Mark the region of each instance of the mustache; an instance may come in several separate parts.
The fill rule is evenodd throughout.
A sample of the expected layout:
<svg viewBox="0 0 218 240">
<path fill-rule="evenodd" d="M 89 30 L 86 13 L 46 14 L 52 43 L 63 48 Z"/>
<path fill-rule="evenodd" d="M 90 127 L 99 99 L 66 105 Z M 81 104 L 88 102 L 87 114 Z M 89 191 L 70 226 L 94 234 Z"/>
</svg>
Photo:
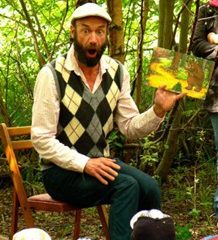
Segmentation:
<svg viewBox="0 0 218 240">
<path fill-rule="evenodd" d="M 91 43 L 87 46 L 85 47 L 80 44 L 77 40 L 78 39 L 75 39 L 74 43 L 74 47 L 76 54 L 77 52 L 77 57 L 80 62 L 89 67 L 92 67 L 98 64 L 103 53 L 104 52 L 107 45 L 106 41 L 102 46 L 99 47 L 95 44 L 91 44 Z M 95 58 L 90 58 L 86 57 L 87 52 L 91 53 L 92 54 L 97 53 Z"/>
<path fill-rule="evenodd" d="M 102 47 L 103 46 L 99 47 L 95 44 L 91 44 L 87 46 L 83 49 L 86 51 L 94 50 L 98 52 L 101 52 L 102 48 Z"/>
</svg>

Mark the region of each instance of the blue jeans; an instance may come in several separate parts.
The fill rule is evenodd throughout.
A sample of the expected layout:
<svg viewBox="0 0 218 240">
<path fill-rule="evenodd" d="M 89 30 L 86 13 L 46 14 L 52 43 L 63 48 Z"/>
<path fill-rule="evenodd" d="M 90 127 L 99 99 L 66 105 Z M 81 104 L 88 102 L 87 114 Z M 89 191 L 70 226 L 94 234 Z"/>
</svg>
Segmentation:
<svg viewBox="0 0 218 240">
<path fill-rule="evenodd" d="M 130 225 L 130 219 L 135 213 L 141 210 L 154 208 L 159 209 L 160 207 L 160 190 L 158 185 L 155 180 L 143 172 L 133 167 L 128 165 L 118 159 L 117 162 L 121 167 L 119 174 L 114 181 L 110 182 L 107 186 L 102 184 L 95 178 L 84 173 L 80 173 L 66 170 L 59 167 L 55 166 L 43 171 L 43 179 L 46 190 L 53 198 L 65 201 L 73 204 L 74 205 L 85 207 L 92 206 L 99 204 L 110 204 L 109 223 L 110 240 L 125 240 L 130 239 L 131 232 Z"/>
</svg>

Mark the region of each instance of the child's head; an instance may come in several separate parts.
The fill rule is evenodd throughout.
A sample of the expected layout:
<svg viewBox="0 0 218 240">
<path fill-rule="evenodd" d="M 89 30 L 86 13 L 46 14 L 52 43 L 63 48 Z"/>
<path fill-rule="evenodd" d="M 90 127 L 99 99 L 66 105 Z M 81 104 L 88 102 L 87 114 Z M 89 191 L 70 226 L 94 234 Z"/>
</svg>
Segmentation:
<svg viewBox="0 0 218 240">
<path fill-rule="evenodd" d="M 38 228 L 27 228 L 29 229 L 25 229 L 18 232 L 13 236 L 13 240 L 51 240 L 50 236 L 43 230 Z"/>
<path fill-rule="evenodd" d="M 172 218 L 168 215 L 164 214 L 159 210 L 155 209 L 151 209 L 153 210 L 147 211 L 148 210 L 141 211 L 134 215 L 130 222 L 131 228 L 133 229 L 131 237 L 131 240 L 175 240 L 175 229 L 174 224 Z"/>
</svg>

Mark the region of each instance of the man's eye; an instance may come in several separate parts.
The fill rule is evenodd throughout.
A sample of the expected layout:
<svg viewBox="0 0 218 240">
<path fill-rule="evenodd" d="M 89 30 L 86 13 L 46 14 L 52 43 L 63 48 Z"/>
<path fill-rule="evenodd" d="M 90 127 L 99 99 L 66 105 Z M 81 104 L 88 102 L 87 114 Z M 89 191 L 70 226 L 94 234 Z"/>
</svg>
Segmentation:
<svg viewBox="0 0 218 240">
<path fill-rule="evenodd" d="M 84 34 L 88 34 L 89 32 L 89 30 L 88 29 L 84 29 L 83 32 Z"/>
<path fill-rule="evenodd" d="M 97 33 L 99 35 L 101 35 L 105 32 L 102 30 L 98 30 Z"/>
</svg>

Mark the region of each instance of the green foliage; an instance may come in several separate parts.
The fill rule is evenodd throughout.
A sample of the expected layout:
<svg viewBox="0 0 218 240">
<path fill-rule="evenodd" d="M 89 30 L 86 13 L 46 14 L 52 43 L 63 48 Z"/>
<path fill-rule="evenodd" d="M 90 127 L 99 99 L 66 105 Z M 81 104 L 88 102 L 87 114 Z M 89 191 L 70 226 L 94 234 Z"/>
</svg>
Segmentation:
<svg viewBox="0 0 218 240">
<path fill-rule="evenodd" d="M 180 82 L 177 83 L 177 84 L 172 87 L 172 91 L 173 90 L 177 92 L 181 92 L 182 87 Z"/>
<path fill-rule="evenodd" d="M 110 147 L 111 156 L 114 157 L 122 157 L 123 151 L 124 146 L 125 142 L 126 139 L 124 135 L 122 135 L 116 128 L 114 131 L 113 129 L 108 137 L 107 141 Z"/>
<path fill-rule="evenodd" d="M 159 143 L 154 144 L 154 140 L 152 140 L 152 133 L 149 137 L 145 137 L 143 140 L 143 142 L 142 146 L 143 152 L 140 159 L 140 163 L 139 168 L 142 170 L 148 172 L 146 171 L 150 168 L 154 169 L 156 165 L 159 160 L 158 151 L 160 145 L 159 144 Z"/>
<path fill-rule="evenodd" d="M 201 239 L 201 237 L 213 234 L 212 229 L 216 221 L 214 215 L 213 203 L 214 193 L 216 189 L 216 178 L 215 173 L 216 171 L 214 161 L 202 159 L 188 166 L 178 166 L 172 169 L 169 175 L 167 183 L 162 185 L 162 198 L 164 211 L 172 216 L 176 227 L 176 240 Z M 178 220 L 182 217 L 182 221 Z"/>
<path fill-rule="evenodd" d="M 188 240 L 192 239 L 192 235 L 190 231 L 191 227 L 191 225 L 189 224 L 184 226 L 176 225 L 176 239 L 179 240 Z"/>
<path fill-rule="evenodd" d="M 187 207 L 188 214 L 194 223 L 199 221 L 205 214 L 209 221 L 211 214 L 210 212 L 213 207 L 213 199 L 214 193 L 216 188 L 214 184 L 216 180 L 215 171 L 215 164 L 211 161 L 205 161 L 201 158 L 200 162 L 196 162 L 196 164 L 190 167 L 184 167 L 186 166 L 178 167 L 172 171 L 174 172 L 173 176 L 170 176 L 169 180 L 172 184 L 170 190 L 169 188 L 168 196 L 176 202 L 183 204 Z M 212 174 L 208 175 L 208 173 L 209 172 Z M 206 180 L 207 184 L 204 184 Z"/>
<path fill-rule="evenodd" d="M 35 80 L 38 72 L 41 66 L 38 58 L 38 54 L 35 48 L 37 45 L 46 63 L 59 54 L 65 52 L 69 46 L 69 24 L 71 12 L 64 1 L 47 1 L 43 0 L 37 1 L 30 1 L 25 3 L 26 5 L 33 29 L 31 28 L 30 23 L 26 17 L 24 10 L 21 6 L 19 1 L 6 1 L 8 0 L 0 2 L 0 25 L 1 29 L 0 36 L 0 99 L 0 105 L 8 114 L 12 125 L 21 125 L 30 124 L 31 120 L 31 112 L 33 97 L 33 89 Z M 5 121 L 6 115 L 0 115 L 0 121 Z M 75 1 L 72 0 L 68 2 L 69 6 L 73 6 Z"/>
<path fill-rule="evenodd" d="M 125 140 L 125 137 L 117 130 L 115 130 L 111 132 L 108 138 L 108 142 L 112 149 L 113 148 L 122 148 Z"/>
<path fill-rule="evenodd" d="M 194 208 L 190 211 L 189 215 L 190 214 L 193 218 L 194 219 L 198 220 L 200 216 L 200 210 L 199 210 L 195 208 Z"/>
<path fill-rule="evenodd" d="M 139 17 L 141 14 L 141 2 L 135 0 L 130 1 L 122 1 L 123 7 L 124 30 L 125 42 L 125 64 L 127 67 L 130 74 L 132 80 L 135 78 L 137 70 L 137 48 L 139 39 L 139 29 L 140 31 L 139 24 L 140 22 Z M 156 46 L 157 42 L 158 30 L 158 14 L 157 16 L 158 9 L 158 5 L 153 2 L 149 5 L 148 16 L 146 24 L 146 28 L 145 33 L 143 37 L 144 47 L 143 46 L 144 51 L 143 66 L 143 78 L 147 77 L 146 76 L 147 68 L 151 54 L 152 46 Z M 148 98 L 150 103 L 152 101 Z M 148 99 L 147 102 L 148 105 Z"/>
<path fill-rule="evenodd" d="M 37 153 L 33 150 L 29 150 L 31 151 L 25 151 L 25 153 L 22 153 L 21 157 L 19 161 L 21 166 L 22 166 L 21 171 L 22 177 L 25 183 L 25 186 L 27 190 L 31 195 L 40 193 L 44 191 L 44 187 L 42 182 L 41 169 L 39 162 L 39 158 Z"/>
</svg>

